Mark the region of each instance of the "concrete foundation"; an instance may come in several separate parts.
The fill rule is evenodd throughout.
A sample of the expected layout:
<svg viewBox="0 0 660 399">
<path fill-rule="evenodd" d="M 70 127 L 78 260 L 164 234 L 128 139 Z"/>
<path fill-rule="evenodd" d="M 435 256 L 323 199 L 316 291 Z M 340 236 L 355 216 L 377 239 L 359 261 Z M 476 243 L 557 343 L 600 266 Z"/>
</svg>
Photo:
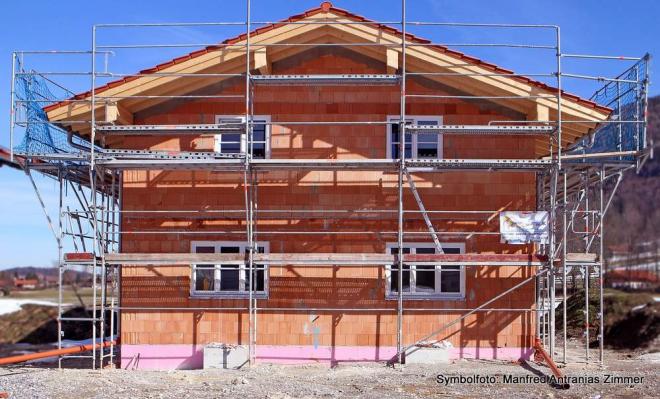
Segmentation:
<svg viewBox="0 0 660 399">
<path fill-rule="evenodd" d="M 248 364 L 248 349 L 246 346 L 238 345 L 216 344 L 209 344 L 204 347 L 203 354 L 203 369 L 238 369 Z"/>
<path fill-rule="evenodd" d="M 247 346 L 224 345 L 232 350 L 227 350 L 227 361 L 221 344 L 210 344 L 206 346 L 183 344 L 159 345 L 131 345 L 121 344 L 121 368 L 126 369 L 152 369 L 161 370 L 215 368 L 236 368 L 247 363 Z M 392 346 L 326 346 L 256 345 L 256 363 L 287 364 L 326 364 L 330 366 L 342 363 L 367 362 L 386 362 L 396 358 L 396 347 Z M 532 348 L 511 347 L 507 348 L 477 347 L 428 348 L 417 347 L 409 350 L 404 358 L 407 363 L 433 362 L 442 363 L 446 354 L 450 361 L 460 359 L 495 359 L 511 361 L 530 358 L 533 352 Z"/>
<path fill-rule="evenodd" d="M 405 353 L 405 364 L 446 364 L 450 362 L 451 352 L 450 348 L 432 347 L 414 347 Z"/>
</svg>

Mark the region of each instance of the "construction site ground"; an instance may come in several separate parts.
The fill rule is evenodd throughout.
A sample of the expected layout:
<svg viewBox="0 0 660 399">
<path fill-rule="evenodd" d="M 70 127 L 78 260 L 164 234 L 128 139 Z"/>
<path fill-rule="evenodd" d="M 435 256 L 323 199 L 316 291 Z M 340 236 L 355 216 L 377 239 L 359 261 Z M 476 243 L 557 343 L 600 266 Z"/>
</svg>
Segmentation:
<svg viewBox="0 0 660 399">
<path fill-rule="evenodd" d="M 503 398 L 551 398 L 555 397 L 584 398 L 628 397 L 643 398 L 660 396 L 660 352 L 649 350 L 632 352 L 607 350 L 605 354 L 605 364 L 602 368 L 595 357 L 592 364 L 584 364 L 584 348 L 580 342 L 572 339 L 569 344 L 569 365 L 561 369 L 570 378 L 588 377 L 599 382 L 573 382 L 567 390 L 545 382 L 505 382 L 504 377 L 530 378 L 550 375 L 550 369 L 544 365 L 531 362 L 518 363 L 497 361 L 461 360 L 442 365 L 409 365 L 390 367 L 383 364 L 341 364 L 331 368 L 325 365 L 311 365 L 289 366 L 263 364 L 239 370 L 149 371 L 113 370 L 56 369 L 52 363 L 35 363 L 30 366 L 0 368 L 0 391 L 8 392 L 11 398 L 191 398 L 214 397 L 279 398 L 360 398 L 485 397 L 499 396 Z M 461 382 L 444 383 L 447 377 L 496 378 L 497 382 Z M 607 375 L 615 377 L 618 381 L 606 381 Z M 597 356 L 597 352 L 592 350 L 592 356 Z"/>
</svg>

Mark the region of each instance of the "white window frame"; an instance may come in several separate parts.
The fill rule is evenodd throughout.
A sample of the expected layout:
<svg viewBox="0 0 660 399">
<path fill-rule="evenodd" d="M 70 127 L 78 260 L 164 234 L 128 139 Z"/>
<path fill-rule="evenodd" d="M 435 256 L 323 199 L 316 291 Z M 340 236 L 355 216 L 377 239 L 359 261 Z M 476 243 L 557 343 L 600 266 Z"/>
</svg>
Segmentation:
<svg viewBox="0 0 660 399">
<path fill-rule="evenodd" d="M 460 266 L 460 291 L 456 293 L 446 293 L 440 292 L 441 284 L 441 276 L 442 264 L 435 264 L 435 282 L 436 292 L 432 293 L 428 292 L 416 292 L 416 268 L 417 264 L 406 262 L 405 265 L 410 265 L 410 292 L 403 292 L 403 298 L 410 300 L 428 299 L 455 300 L 465 300 L 465 266 Z M 391 290 L 391 283 L 392 265 L 387 265 L 385 271 L 386 299 L 398 299 L 398 293 Z M 434 242 L 415 242 L 413 243 L 404 243 L 404 248 L 411 248 L 411 254 L 416 253 L 416 248 L 436 248 Z M 465 243 L 443 242 L 441 244 L 443 248 L 458 248 L 461 254 L 465 253 Z M 391 248 L 398 248 L 398 243 L 386 243 L 386 254 L 391 254 Z"/>
<path fill-rule="evenodd" d="M 392 159 L 392 124 L 400 121 L 400 116 L 390 115 L 386 118 L 388 122 L 387 127 L 387 140 L 386 155 L 387 159 Z M 406 115 L 406 120 L 413 124 L 417 124 L 420 122 L 430 121 L 435 122 L 439 125 L 443 124 L 443 116 Z M 423 158 L 417 158 L 418 148 L 418 134 L 412 134 L 412 143 L 411 147 L 412 159 L 425 159 Z M 438 154 L 437 159 L 443 159 L 443 134 L 437 133 L 433 133 L 437 135 L 437 150 Z M 404 139 L 401 134 L 400 139 Z"/>
<path fill-rule="evenodd" d="M 252 119 L 266 122 L 265 129 L 265 159 L 271 159 L 271 115 L 254 115 Z M 216 115 L 215 120 L 216 124 L 220 124 L 229 120 L 234 120 L 238 123 L 245 123 L 245 115 Z M 214 152 L 222 153 L 221 148 L 222 133 L 214 135 Z M 240 153 L 247 153 L 247 134 L 240 134 Z M 225 133 L 228 134 L 236 134 L 234 133 Z"/>
<path fill-rule="evenodd" d="M 213 264 L 214 268 L 215 291 L 200 291 L 196 290 L 196 276 L 197 264 L 191 264 L 190 293 L 190 297 L 201 298 L 245 298 L 249 297 L 249 290 L 245 290 L 246 278 L 248 274 L 248 264 L 244 261 L 237 261 L 226 264 L 229 265 L 239 265 L 239 287 L 238 291 L 220 291 L 221 270 L 222 264 Z M 214 252 L 219 254 L 222 247 L 239 247 L 239 254 L 245 254 L 248 243 L 243 241 L 193 241 L 191 244 L 191 252 L 196 253 L 197 247 L 214 247 Z M 268 265 L 264 264 L 264 291 L 254 291 L 253 296 L 258 299 L 264 299 L 268 298 L 269 290 L 269 270 Z M 255 244 L 257 248 L 264 247 L 264 253 L 269 253 L 269 242 L 259 242 Z M 198 266 L 208 266 L 208 263 L 203 263 Z"/>
</svg>

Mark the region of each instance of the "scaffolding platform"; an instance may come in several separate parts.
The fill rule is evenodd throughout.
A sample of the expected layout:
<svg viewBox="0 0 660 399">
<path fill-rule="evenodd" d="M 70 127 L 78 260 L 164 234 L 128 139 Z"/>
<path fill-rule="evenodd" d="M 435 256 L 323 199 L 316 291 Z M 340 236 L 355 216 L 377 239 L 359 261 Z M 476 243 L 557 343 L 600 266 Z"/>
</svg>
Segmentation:
<svg viewBox="0 0 660 399">
<path fill-rule="evenodd" d="M 318 74 L 314 75 L 251 75 L 252 82 L 257 85 L 261 84 L 284 85 L 354 85 L 352 84 L 367 85 L 400 84 L 401 75 L 372 74 Z"/>
<path fill-rule="evenodd" d="M 366 253 L 281 253 L 260 254 L 252 254 L 253 262 L 271 265 L 299 265 L 308 266 L 331 265 L 340 267 L 351 266 L 385 266 L 395 264 L 400 260 L 397 255 Z M 451 266 L 541 266 L 547 263 L 547 256 L 532 254 L 432 254 L 404 254 L 402 261 L 406 264 L 439 264 Z M 233 263 L 247 263 L 247 255 L 221 254 L 175 253 L 109 253 L 104 255 L 106 263 L 114 265 L 179 265 Z"/>
<path fill-rule="evenodd" d="M 461 134 L 468 135 L 550 135 L 556 131 L 556 127 L 552 126 L 520 125 L 448 125 L 432 126 L 406 125 L 405 130 L 414 132 L 448 134 L 457 135 Z"/>
<path fill-rule="evenodd" d="M 559 27 L 550 25 L 482 24 L 410 21 L 406 17 L 404 0 L 399 30 L 365 18 L 345 15 L 337 20 L 318 19 L 272 22 L 273 30 L 290 23 L 299 28 L 324 25 L 330 29 L 386 29 L 367 43 L 350 42 L 344 35 L 322 37 L 322 47 L 360 48 L 358 56 L 376 57 L 384 74 L 337 73 L 272 75 L 269 60 L 274 48 L 286 53 L 316 45 L 291 35 L 283 44 L 267 40 L 254 43 L 255 36 L 271 28 L 251 31 L 250 12 L 244 23 L 95 24 L 91 51 L 19 51 L 12 53 L 12 66 L 9 161 L 27 172 L 57 241 L 60 266 L 60 294 L 63 288 L 62 271 L 69 266 L 91 269 L 94 294 L 93 316 L 78 321 L 92 322 L 93 340 L 110 341 L 105 329 L 123 308 L 118 305 L 119 268 L 135 266 L 185 266 L 231 262 L 253 272 L 266 265 L 304 267 L 399 266 L 399 283 L 403 280 L 403 264 L 469 267 L 516 266 L 530 275 L 485 303 L 474 305 L 444 329 L 479 311 L 492 311 L 491 303 L 525 284 L 536 284 L 533 312 L 537 335 L 556 358 L 555 296 L 561 287 L 565 299 L 568 268 L 585 270 L 585 289 L 599 288 L 599 318 L 603 318 L 603 220 L 625 170 L 640 168 L 651 152 L 646 134 L 649 57 L 618 57 L 564 53 Z M 440 231 L 438 220 L 470 221 L 483 227 L 509 208 L 484 210 L 471 207 L 426 210 L 410 173 L 487 172 L 526 172 L 534 175 L 537 183 L 536 204 L 519 210 L 547 212 L 551 220 L 548 243 L 528 244 L 527 254 L 444 253 L 438 244 L 438 254 L 314 253 L 258 253 L 256 225 L 266 210 L 259 208 L 259 176 L 271 171 L 301 172 L 312 171 L 380 171 L 399 178 L 382 191 L 397 205 L 383 211 L 340 209 L 332 203 L 319 209 L 290 209 L 289 220 L 306 212 L 321 220 L 349 219 L 357 212 L 370 212 L 378 219 L 388 219 L 397 230 L 293 231 L 281 227 L 276 234 L 320 234 L 376 234 L 396 237 L 396 253 L 403 253 L 405 242 L 437 240 L 439 234 L 464 240 L 476 236 L 499 237 L 498 230 L 484 227 L 475 231 Z M 534 152 L 525 159 L 447 158 L 405 151 L 407 139 L 398 141 L 398 155 L 387 159 L 393 148 L 368 149 L 358 154 L 324 153 L 320 159 L 266 157 L 267 140 L 255 140 L 255 102 L 264 86 L 310 86 L 321 93 L 326 86 L 390 86 L 378 90 L 395 90 L 387 102 L 395 104 L 399 112 L 376 112 L 331 120 L 325 113 L 313 120 L 281 120 L 292 116 L 274 114 L 260 126 L 350 127 L 345 134 L 352 135 L 367 125 L 370 132 L 380 127 L 391 142 L 394 125 L 416 142 L 423 136 L 444 135 L 453 142 L 477 135 L 483 148 L 501 137 L 512 136 L 510 151 L 524 135 L 534 142 Z M 124 234 L 171 234 L 180 237 L 201 232 L 191 227 L 179 232 L 173 228 L 156 231 L 123 228 L 122 217 L 137 219 L 150 210 L 123 209 L 122 184 L 125 170 L 177 170 L 226 172 L 243 176 L 244 209 L 216 210 L 213 217 L 240 220 L 235 231 L 201 230 L 206 235 L 241 235 L 246 241 L 245 254 L 123 253 L 119 245 Z M 98 57 L 108 57 L 111 51 L 195 47 L 177 43 L 132 44 L 99 42 L 96 31 L 174 26 L 230 26 L 245 25 L 246 31 L 233 41 L 206 46 L 190 54 L 135 74 L 118 73 L 108 59 L 102 69 Z M 441 43 L 422 40 L 408 30 L 423 27 L 436 31 L 442 28 L 534 29 L 553 32 L 553 44 L 519 44 L 469 43 L 469 47 L 542 50 L 551 53 L 549 70 L 527 77 L 460 53 Z M 489 110 L 471 116 L 470 124 L 429 124 L 411 117 L 408 106 L 413 103 L 476 102 Z M 190 140 L 201 137 L 219 140 L 230 134 L 231 150 L 173 151 L 122 148 L 125 137 L 151 143 L 157 138 Z M 88 56 L 92 71 L 40 72 L 28 65 L 31 56 Z M 624 72 L 611 78 L 573 74 L 561 62 L 568 59 L 627 63 Z M 194 114 L 181 124 L 153 124 L 148 109 L 162 103 L 193 104 Z M 29 172 L 38 171 L 59 182 L 58 221 L 53 221 Z M 403 312 L 421 311 L 423 307 L 405 307 L 402 288 L 388 310 L 397 314 L 397 359 L 400 363 L 407 348 L 403 328 Z M 264 310 L 252 296 L 238 308 L 249 313 L 249 361 L 254 363 L 258 312 Z M 118 85 L 166 82 L 182 79 L 178 90 L 113 91 Z M 566 92 L 567 78 L 586 80 L 600 85 L 591 97 L 582 98 Z M 240 110 L 231 123 L 212 123 L 219 105 L 231 102 Z M 103 367 L 116 361 L 112 342 L 107 351 L 92 352 L 92 367 Z M 160 209 L 180 220 L 195 221 L 204 217 L 188 209 Z M 227 82 L 237 83 L 238 90 L 223 94 L 205 93 L 200 82 L 218 89 Z M 59 76 L 82 79 L 76 86 L 89 89 L 79 95 L 57 81 Z M 404 208 L 404 195 L 412 189 L 419 212 Z M 420 222 L 420 213 L 428 231 L 407 231 L 406 222 Z M 428 92 L 414 93 L 409 82 L 430 82 Z M 218 59 L 232 63 L 230 70 L 213 69 Z M 146 119 L 136 118 L 123 105 L 132 104 Z M 489 81 L 490 89 L 469 94 L 470 89 Z M 250 151 L 256 142 L 264 147 L 261 157 Z M 603 322 L 599 338 L 599 361 L 603 355 Z M 206 61 L 186 70 L 183 63 L 199 61 L 200 56 Z M 511 110 L 504 119 L 492 111 L 504 108 Z M 64 253 L 64 241 L 73 244 L 76 252 Z M 325 1 L 319 10 L 340 12 Z M 438 58 L 438 70 L 431 68 L 431 53 Z M 318 102 L 342 105 L 342 99 L 328 99 Z M 63 321 L 76 321 L 59 316 L 60 346 Z M 196 148 L 182 142 L 171 144 L 175 148 Z M 59 116 L 50 118 L 48 111 L 61 107 Z M 202 112 L 200 100 L 215 103 Z M 210 305 L 203 309 L 221 311 L 223 307 Z M 460 120 L 461 112 L 446 112 Z M 410 62 L 413 53 L 423 61 Z M 433 338 L 442 329 L 431 332 L 427 338 Z"/>
</svg>

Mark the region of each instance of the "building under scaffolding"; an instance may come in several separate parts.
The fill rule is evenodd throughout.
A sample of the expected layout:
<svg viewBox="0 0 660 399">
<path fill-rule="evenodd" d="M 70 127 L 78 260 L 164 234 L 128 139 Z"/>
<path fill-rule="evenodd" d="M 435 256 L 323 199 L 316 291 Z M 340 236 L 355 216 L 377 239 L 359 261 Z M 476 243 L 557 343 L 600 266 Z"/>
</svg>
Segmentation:
<svg viewBox="0 0 660 399">
<path fill-rule="evenodd" d="M 63 285 L 60 277 L 60 342 L 68 324 L 88 324 L 94 342 L 101 342 L 88 355 L 94 368 L 121 363 L 122 367 L 200 367 L 202 347 L 211 341 L 247 347 L 247 361 L 406 361 L 419 348 L 437 341 L 454 357 L 511 358 L 528 357 L 535 338 L 540 338 L 555 359 L 566 362 L 566 316 L 556 321 L 556 302 L 566 296 L 567 273 L 582 273 L 588 302 L 590 289 L 599 295 L 598 320 L 603 320 L 603 219 L 626 170 L 640 168 L 650 153 L 645 131 L 649 55 L 639 58 L 582 55 L 563 53 L 558 26 L 421 22 L 407 20 L 404 1 L 400 21 L 376 22 L 327 4 L 279 22 L 251 21 L 249 0 L 245 22 L 94 25 L 91 51 L 17 51 L 12 58 L 11 158 L 22 167 L 40 195 L 31 173 L 39 172 L 59 181 L 59 219 L 47 219 L 59 246 L 60 271 L 86 267 L 93 275 L 93 298 L 88 317 L 67 317 L 61 302 Z M 98 40 L 100 31 L 150 29 L 165 26 L 242 27 L 245 32 L 221 43 L 109 43 Z M 410 28 L 550 31 L 554 43 L 435 43 L 411 34 Z M 545 51 L 553 57 L 553 70 L 524 76 L 451 49 L 462 46 Z M 107 57 L 114 52 L 170 48 L 202 48 L 153 68 L 130 74 L 113 72 Z M 624 72 L 612 78 L 566 72 L 561 62 L 568 59 L 626 63 Z M 34 57 L 89 56 L 91 71 L 36 71 L 29 64 Z M 566 79 L 594 80 L 604 85 L 586 100 L 561 90 Z M 538 233 L 513 240 L 502 232 L 503 220 L 530 221 Z M 90 80 L 88 92 L 77 94 L 59 82 L 60 77 Z M 603 322 L 599 323 L 599 361 L 603 361 Z M 588 326 L 584 359 L 592 361 Z"/>
</svg>

